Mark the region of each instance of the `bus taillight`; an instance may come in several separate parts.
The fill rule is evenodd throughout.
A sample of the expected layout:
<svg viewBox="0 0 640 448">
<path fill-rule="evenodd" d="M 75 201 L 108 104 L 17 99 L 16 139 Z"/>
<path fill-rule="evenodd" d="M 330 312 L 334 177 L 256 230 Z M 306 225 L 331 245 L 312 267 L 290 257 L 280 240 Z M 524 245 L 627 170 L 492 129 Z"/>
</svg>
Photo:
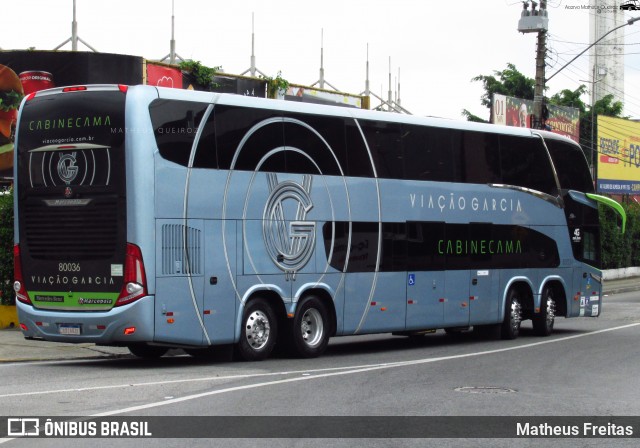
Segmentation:
<svg viewBox="0 0 640 448">
<path fill-rule="evenodd" d="M 69 86 L 71 87 L 67 87 L 63 88 L 63 92 L 68 93 L 66 92 L 71 92 L 86 91 L 88 87 L 84 86 Z"/>
<path fill-rule="evenodd" d="M 147 295 L 146 275 L 141 251 L 139 247 L 130 243 L 127 243 L 124 271 L 123 273 L 124 279 L 123 287 L 117 300 L 115 306 L 119 306 L 127 304 Z"/>
<path fill-rule="evenodd" d="M 23 303 L 31 305 L 32 303 L 27 292 L 24 284 L 21 266 L 21 260 L 20 249 L 17 243 L 14 247 L 14 282 L 13 287 L 16 295 L 16 299 Z"/>
</svg>

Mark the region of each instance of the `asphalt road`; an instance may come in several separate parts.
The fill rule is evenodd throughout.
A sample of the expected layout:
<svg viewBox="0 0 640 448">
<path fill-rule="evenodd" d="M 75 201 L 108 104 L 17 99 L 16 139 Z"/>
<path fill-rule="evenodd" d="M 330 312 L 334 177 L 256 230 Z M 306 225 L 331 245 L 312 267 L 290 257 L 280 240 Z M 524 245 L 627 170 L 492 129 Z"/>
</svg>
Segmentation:
<svg viewBox="0 0 640 448">
<path fill-rule="evenodd" d="M 640 416 L 640 292 L 605 296 L 603 315 L 596 319 L 557 319 L 555 332 L 550 338 L 533 337 L 529 321 L 525 323 L 520 338 L 513 341 L 479 339 L 471 333 L 453 337 L 438 332 L 418 340 L 388 335 L 335 338 L 323 358 L 308 360 L 280 358 L 254 363 L 205 362 L 186 356 L 166 357 L 153 362 L 135 359 L 118 359 L 23 363 L 0 365 L 0 401 L 6 416 L 101 416 L 111 418 L 134 416 L 144 419 L 153 416 L 281 416 L 276 421 L 305 416 L 309 438 L 333 430 L 320 416 L 342 417 L 356 428 L 360 421 L 348 419 L 353 416 L 387 417 L 392 424 L 407 424 L 407 420 L 389 418 L 401 416 L 467 416 L 470 428 L 479 416 L 521 417 L 525 421 L 533 416 L 580 416 L 586 421 L 609 416 Z M 637 438 L 499 439 L 473 438 L 473 431 L 467 439 L 366 438 L 368 432 L 360 428 L 359 438 L 338 439 L 300 438 L 299 427 L 293 438 L 243 439 L 92 439 L 93 446 L 274 446 L 278 447 L 299 446 L 565 446 L 569 447 L 637 446 Z M 0 440 L 6 446 L 86 446 L 87 439 L 39 439 Z M 381 420 L 369 419 L 371 433 L 379 434 Z M 175 419 L 177 432 L 185 421 Z M 640 417 L 633 433 L 640 434 Z M 292 419 L 291 428 L 301 422 Z M 505 417 L 505 426 L 514 423 Z"/>
</svg>

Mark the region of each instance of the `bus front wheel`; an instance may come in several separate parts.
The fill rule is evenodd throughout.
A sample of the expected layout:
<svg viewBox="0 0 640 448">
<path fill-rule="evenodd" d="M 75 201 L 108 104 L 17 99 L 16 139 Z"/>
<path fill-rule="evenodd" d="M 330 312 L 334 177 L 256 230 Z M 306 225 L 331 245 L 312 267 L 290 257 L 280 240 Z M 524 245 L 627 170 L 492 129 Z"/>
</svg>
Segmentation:
<svg viewBox="0 0 640 448">
<path fill-rule="evenodd" d="M 329 314 L 325 305 L 318 297 L 312 296 L 308 296 L 301 300 L 297 308 L 293 321 L 291 337 L 292 349 L 295 355 L 305 358 L 310 358 L 317 357 L 324 352 L 328 344 L 330 335 L 329 332 L 330 327 Z"/>
<path fill-rule="evenodd" d="M 243 315 L 240 339 L 237 345 L 237 352 L 241 358 L 247 361 L 257 361 L 266 359 L 272 352 L 276 342 L 278 328 L 276 316 L 273 309 L 266 300 L 260 298 L 251 301 L 244 311 Z"/>
<path fill-rule="evenodd" d="M 519 335 L 522 318 L 522 309 L 520 292 L 515 288 L 511 288 L 508 293 L 506 302 L 505 315 L 501 329 L 501 338 L 507 340 L 516 339 Z"/>
</svg>

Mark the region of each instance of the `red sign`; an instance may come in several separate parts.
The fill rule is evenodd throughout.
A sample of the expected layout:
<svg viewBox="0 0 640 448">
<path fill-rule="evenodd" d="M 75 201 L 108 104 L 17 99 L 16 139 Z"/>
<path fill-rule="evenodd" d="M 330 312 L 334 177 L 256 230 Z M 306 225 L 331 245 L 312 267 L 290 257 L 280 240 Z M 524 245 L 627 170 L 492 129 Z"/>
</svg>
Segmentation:
<svg viewBox="0 0 640 448">
<path fill-rule="evenodd" d="M 147 62 L 147 77 L 146 84 L 160 87 L 183 88 L 182 75 L 181 71 L 174 67 L 169 67 L 161 65 L 158 65 Z"/>
</svg>

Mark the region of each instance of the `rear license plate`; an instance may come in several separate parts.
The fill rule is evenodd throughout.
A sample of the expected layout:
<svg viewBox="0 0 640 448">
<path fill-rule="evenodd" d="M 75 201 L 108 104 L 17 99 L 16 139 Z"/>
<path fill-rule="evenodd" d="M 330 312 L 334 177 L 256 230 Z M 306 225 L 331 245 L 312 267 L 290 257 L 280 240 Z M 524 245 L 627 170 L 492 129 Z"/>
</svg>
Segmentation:
<svg viewBox="0 0 640 448">
<path fill-rule="evenodd" d="M 59 327 L 59 334 L 64 335 L 80 335 L 81 333 L 81 326 L 78 324 L 60 324 Z"/>
</svg>

